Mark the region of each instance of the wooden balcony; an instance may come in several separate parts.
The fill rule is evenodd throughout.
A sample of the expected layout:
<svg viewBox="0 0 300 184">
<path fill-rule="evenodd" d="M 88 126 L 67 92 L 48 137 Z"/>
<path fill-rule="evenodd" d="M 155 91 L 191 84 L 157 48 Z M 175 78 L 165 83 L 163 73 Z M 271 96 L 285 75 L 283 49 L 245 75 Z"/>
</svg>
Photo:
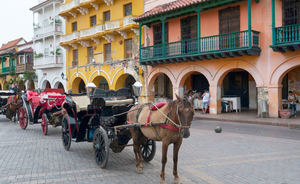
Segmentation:
<svg viewBox="0 0 300 184">
<path fill-rule="evenodd" d="M 230 33 L 219 35 L 211 36 L 179 41 L 175 42 L 167 43 L 163 46 L 162 44 L 141 48 L 140 63 L 144 65 L 153 65 L 167 63 L 174 63 L 179 62 L 200 60 L 209 59 L 213 59 L 249 55 L 260 55 L 261 50 L 259 47 L 259 32 L 251 30 L 251 43 L 249 43 L 249 32 L 247 29 L 246 31 L 242 31 Z"/>
<path fill-rule="evenodd" d="M 291 25 L 279 27 L 274 28 L 273 33 L 273 44 L 271 47 L 274 51 L 281 52 L 291 51 L 300 50 L 300 24 L 294 24 L 296 25 Z"/>
<path fill-rule="evenodd" d="M 16 67 L 16 73 L 21 73 L 30 72 L 34 72 L 33 68 L 33 64 L 18 64 Z"/>
</svg>

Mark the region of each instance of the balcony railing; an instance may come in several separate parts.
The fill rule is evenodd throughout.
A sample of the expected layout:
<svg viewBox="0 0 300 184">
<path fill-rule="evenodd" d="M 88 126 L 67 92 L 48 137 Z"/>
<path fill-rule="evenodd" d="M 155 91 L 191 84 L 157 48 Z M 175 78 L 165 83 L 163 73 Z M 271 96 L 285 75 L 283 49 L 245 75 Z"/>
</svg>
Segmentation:
<svg viewBox="0 0 300 184">
<path fill-rule="evenodd" d="M 199 56 L 198 59 L 213 58 L 225 57 L 229 57 L 237 55 L 259 55 L 260 51 L 259 46 L 259 32 L 251 30 L 251 34 L 252 42 L 253 43 L 249 44 L 249 30 L 224 34 L 212 36 L 204 37 L 193 39 L 177 41 L 177 42 L 166 43 L 164 48 L 162 44 L 141 48 L 141 56 L 140 60 L 142 64 L 151 64 L 151 61 L 156 60 L 164 60 L 169 59 L 169 61 L 162 61 L 165 62 L 172 62 L 171 60 L 175 58 L 179 59 L 186 57 Z"/>
<path fill-rule="evenodd" d="M 127 17 L 126 16 L 123 20 L 123 25 L 124 27 L 128 25 L 134 24 L 138 24 L 134 21 L 132 20 L 136 17 L 130 16 Z"/>
<path fill-rule="evenodd" d="M 85 37 L 94 35 L 98 33 L 100 33 L 104 31 L 103 26 L 104 25 L 98 25 L 89 29 L 83 30 L 80 31 L 80 37 Z"/>
<path fill-rule="evenodd" d="M 51 35 L 58 32 L 62 34 L 63 33 L 62 26 L 60 23 L 56 23 L 55 26 L 52 24 L 46 25 L 48 26 L 41 27 L 37 29 L 34 30 L 34 38 L 36 39 L 40 39 L 44 36 L 48 36 L 49 34 Z"/>
<path fill-rule="evenodd" d="M 2 67 L 2 74 L 7 74 L 11 72 L 15 72 L 15 67 Z"/>
<path fill-rule="evenodd" d="M 61 42 L 67 42 L 78 39 L 80 35 L 80 33 L 79 32 L 76 32 L 66 35 L 61 36 Z"/>
<path fill-rule="evenodd" d="M 28 63 L 26 64 L 17 64 L 16 67 L 16 73 L 33 72 L 34 71 L 33 68 L 33 64 L 32 63 Z"/>
<path fill-rule="evenodd" d="M 288 50 L 290 51 L 299 50 L 300 48 L 300 24 L 296 24 L 294 25 L 290 25 L 279 27 L 274 28 L 273 33 L 273 45 L 271 46 L 275 52 L 276 51 L 284 52 Z"/>
<path fill-rule="evenodd" d="M 34 63 L 34 67 L 35 69 L 39 68 L 37 69 L 44 68 L 53 68 L 62 67 L 63 65 L 63 60 L 62 56 L 44 56 L 46 57 L 36 58 L 35 58 Z"/>
<path fill-rule="evenodd" d="M 77 6 L 81 3 L 80 2 L 79 0 L 72 0 L 72 1 L 68 3 L 61 6 L 60 8 L 60 12 L 64 12 L 69 10 L 76 6 Z"/>
<path fill-rule="evenodd" d="M 105 30 L 110 30 L 120 28 L 120 20 L 115 20 L 117 21 L 106 22 L 104 25 Z"/>
</svg>

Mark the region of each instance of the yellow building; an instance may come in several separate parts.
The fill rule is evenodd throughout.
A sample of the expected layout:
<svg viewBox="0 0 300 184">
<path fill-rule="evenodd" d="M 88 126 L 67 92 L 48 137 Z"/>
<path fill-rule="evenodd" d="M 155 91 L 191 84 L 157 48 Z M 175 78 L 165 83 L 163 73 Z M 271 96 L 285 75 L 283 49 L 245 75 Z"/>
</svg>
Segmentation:
<svg viewBox="0 0 300 184">
<path fill-rule="evenodd" d="M 65 27 L 66 33 L 61 40 L 61 46 L 66 47 L 67 72 L 67 88 L 72 90 L 75 93 L 85 91 L 85 85 L 91 81 L 99 88 L 114 90 L 125 87 L 130 87 L 135 81 L 139 81 L 143 83 L 143 71 L 139 64 L 138 60 L 139 28 L 138 24 L 133 21 L 134 18 L 143 13 L 143 1 L 139 0 L 67 0 L 61 7 L 59 15 L 65 18 L 66 22 Z"/>
</svg>

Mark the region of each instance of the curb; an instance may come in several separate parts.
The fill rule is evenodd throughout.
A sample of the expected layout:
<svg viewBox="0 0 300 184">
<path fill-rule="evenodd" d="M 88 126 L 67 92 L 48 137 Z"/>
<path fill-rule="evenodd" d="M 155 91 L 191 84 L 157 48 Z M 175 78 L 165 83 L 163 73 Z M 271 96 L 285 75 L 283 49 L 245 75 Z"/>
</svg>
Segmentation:
<svg viewBox="0 0 300 184">
<path fill-rule="evenodd" d="M 216 118 L 200 117 L 194 117 L 194 120 L 206 120 L 221 121 L 237 123 L 255 124 L 259 125 L 263 125 L 276 126 L 287 127 L 291 129 L 300 129 L 300 124 L 295 124 L 283 123 L 269 122 L 261 121 L 241 120 L 225 119 Z"/>
</svg>

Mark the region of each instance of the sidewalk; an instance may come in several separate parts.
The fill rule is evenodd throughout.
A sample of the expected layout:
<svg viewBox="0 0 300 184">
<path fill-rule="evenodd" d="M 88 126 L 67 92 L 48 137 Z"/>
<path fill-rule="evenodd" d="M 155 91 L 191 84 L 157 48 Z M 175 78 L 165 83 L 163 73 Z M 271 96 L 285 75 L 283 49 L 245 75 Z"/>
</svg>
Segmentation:
<svg viewBox="0 0 300 184">
<path fill-rule="evenodd" d="M 201 114 L 203 113 L 199 111 L 196 111 L 194 118 L 194 120 L 208 120 L 223 121 L 240 123 L 257 124 L 266 125 L 279 126 L 288 127 L 292 129 L 300 129 L 300 115 L 298 112 L 297 117 L 297 118 L 286 119 L 276 118 L 257 118 L 256 113 L 255 111 L 249 111 L 237 113 L 233 112 L 234 113 L 224 113 L 216 115 L 205 114 Z"/>
</svg>

